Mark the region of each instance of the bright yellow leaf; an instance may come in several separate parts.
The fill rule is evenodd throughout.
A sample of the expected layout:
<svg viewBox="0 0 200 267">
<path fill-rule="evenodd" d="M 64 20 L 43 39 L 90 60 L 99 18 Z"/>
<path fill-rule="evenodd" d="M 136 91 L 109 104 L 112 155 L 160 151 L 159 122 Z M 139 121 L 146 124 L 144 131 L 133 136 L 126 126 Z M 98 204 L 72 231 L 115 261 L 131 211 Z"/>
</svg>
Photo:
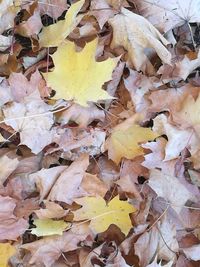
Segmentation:
<svg viewBox="0 0 200 267">
<path fill-rule="evenodd" d="M 10 243 L 1 243 L 0 246 L 0 267 L 8 267 L 8 261 L 11 256 L 15 254 L 16 250 L 14 246 L 10 245 Z"/>
<path fill-rule="evenodd" d="M 78 204 L 82 205 L 82 207 L 74 212 L 75 217 L 74 218 L 75 221 L 86 220 L 91 220 L 90 227 L 93 231 L 97 233 L 105 231 L 111 224 L 115 224 L 120 228 L 123 233 L 127 234 L 132 226 L 129 214 L 135 212 L 136 210 L 134 206 L 130 204 L 126 201 L 121 201 L 117 196 L 111 200 L 107 206 L 104 199 L 100 197 L 99 198 L 93 197 L 86 197 L 75 199 Z"/>
<path fill-rule="evenodd" d="M 35 219 L 34 221 L 34 225 L 36 225 L 36 228 L 33 228 L 31 231 L 31 233 L 37 236 L 43 236 L 58 235 L 62 235 L 63 231 L 69 226 L 69 223 L 67 223 L 63 220 L 56 221 L 51 219 Z"/>
<path fill-rule="evenodd" d="M 84 49 L 80 52 L 75 52 L 75 44 L 69 41 L 62 45 L 58 47 L 57 51 L 52 56 L 55 67 L 53 71 L 49 73 L 43 74 L 47 82 L 48 86 L 52 87 L 56 92 L 56 98 L 59 99 L 73 100 L 77 103 L 83 106 L 87 106 L 87 102 L 91 101 L 95 102 L 99 100 L 112 99 L 105 90 L 102 89 L 102 85 L 107 81 L 111 80 L 113 71 L 117 64 L 119 58 L 111 58 L 106 60 L 102 62 L 95 62 L 95 53 L 97 45 L 98 40 L 96 38 L 95 40 L 87 44 Z"/>
<path fill-rule="evenodd" d="M 133 159 L 135 157 L 143 154 L 143 149 L 139 144 L 139 143 L 143 143 L 154 139 L 159 136 L 149 128 L 144 128 L 140 126 L 134 122 L 129 120 L 126 120 L 126 121 L 120 124 L 115 128 L 111 134 L 110 138 L 107 140 L 106 147 L 108 150 L 108 154 L 110 159 L 111 159 L 117 164 L 120 162 L 121 158 Z"/>
<path fill-rule="evenodd" d="M 82 0 L 72 5 L 71 6 L 67 12 L 64 20 L 61 20 L 54 24 L 48 26 L 44 28 L 39 36 L 39 42 L 41 47 L 52 47 L 57 46 L 73 31 L 76 26 L 80 21 L 82 17 L 83 16 L 76 17 L 78 13 L 82 7 L 85 1 L 86 0 Z"/>
</svg>

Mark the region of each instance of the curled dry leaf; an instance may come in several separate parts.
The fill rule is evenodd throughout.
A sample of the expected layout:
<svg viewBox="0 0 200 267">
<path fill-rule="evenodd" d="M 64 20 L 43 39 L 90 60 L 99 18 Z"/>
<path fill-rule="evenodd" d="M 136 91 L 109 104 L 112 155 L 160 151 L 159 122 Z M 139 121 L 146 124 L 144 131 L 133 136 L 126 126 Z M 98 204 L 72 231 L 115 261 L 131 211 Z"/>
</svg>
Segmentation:
<svg viewBox="0 0 200 267">
<path fill-rule="evenodd" d="M 122 7 L 121 13 L 117 15 L 113 18 L 108 21 L 113 28 L 113 39 L 111 45 L 112 49 L 119 46 L 123 46 L 128 52 L 130 60 L 137 71 L 141 70 L 145 70 L 146 65 L 147 61 L 147 57 L 144 52 L 144 48 L 154 48 L 156 52 L 163 62 L 169 64 L 171 63 L 171 55 L 169 51 L 165 47 L 168 43 L 168 42 L 152 24 L 148 22 L 145 18 L 130 11 Z"/>
<path fill-rule="evenodd" d="M 63 209 L 60 205 L 54 202 L 46 201 L 44 199 L 43 203 L 45 204 L 45 208 L 43 209 L 35 210 L 34 212 L 40 220 L 41 219 L 53 219 L 57 218 L 59 219 L 67 215 L 68 211 Z"/>
</svg>

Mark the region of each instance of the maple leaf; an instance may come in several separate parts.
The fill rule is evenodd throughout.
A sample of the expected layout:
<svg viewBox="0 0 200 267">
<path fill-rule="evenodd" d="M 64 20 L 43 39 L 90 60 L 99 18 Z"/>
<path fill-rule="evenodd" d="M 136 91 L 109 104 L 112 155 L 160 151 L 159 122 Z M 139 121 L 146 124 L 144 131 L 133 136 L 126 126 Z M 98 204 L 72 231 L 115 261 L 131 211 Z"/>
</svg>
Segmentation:
<svg viewBox="0 0 200 267">
<path fill-rule="evenodd" d="M 79 233 L 79 229 L 78 230 L 76 226 L 76 233 L 75 233 L 71 230 L 67 231 L 69 232 L 64 232 L 62 236 L 57 236 L 57 235 L 46 237 L 43 238 L 34 242 L 28 243 L 21 246 L 21 248 L 23 248 L 30 251 L 32 255 L 32 256 L 29 263 L 32 264 L 36 263 L 45 265 L 45 267 L 52 267 L 56 260 L 60 257 L 63 252 L 73 251 L 73 250 L 77 249 L 79 243 L 84 240 L 87 236 L 87 233 L 83 232 Z M 80 225 L 79 228 L 84 227 Z"/>
<path fill-rule="evenodd" d="M 10 105 L 4 107 L 3 111 L 5 118 L 5 123 L 11 126 L 15 131 L 20 132 L 20 136 L 21 144 L 27 145 L 31 149 L 33 153 L 39 153 L 47 144 L 51 143 L 52 137 L 51 127 L 53 123 L 53 114 L 48 112 L 50 108 L 40 97 L 39 93 L 36 89 L 34 92 L 29 95 L 25 97 L 23 102 L 19 103 L 14 102 Z M 42 115 L 38 116 L 38 113 Z M 43 114 L 47 112 L 44 116 Z"/>
<path fill-rule="evenodd" d="M 32 229 L 31 228 L 31 233 L 39 237 L 40 236 L 45 236 L 58 235 L 62 235 L 63 231 L 69 226 L 69 223 L 67 223 L 63 220 L 56 221 L 51 219 L 35 219 L 33 222 L 33 224 L 37 227 Z"/>
<path fill-rule="evenodd" d="M 15 254 L 16 250 L 14 246 L 13 246 L 9 243 L 1 243 L 0 246 L 0 252 L 1 250 L 0 257 L 0 266 L 3 267 L 8 267 L 8 261 L 10 257 L 14 254 Z"/>
<path fill-rule="evenodd" d="M 83 207 L 74 212 L 74 221 L 87 220 L 91 220 L 90 225 L 91 228 L 94 232 L 99 233 L 104 231 L 112 224 L 116 224 L 120 228 L 123 233 L 127 234 L 132 226 L 130 219 L 129 214 L 136 211 L 135 207 L 130 204 L 126 201 L 121 201 L 117 196 L 111 200 L 107 205 L 104 199 L 100 197 L 96 198 L 97 197 L 86 197 L 75 199 L 75 201 Z"/>
<path fill-rule="evenodd" d="M 144 48 L 154 48 L 156 52 L 163 62 L 169 64 L 171 63 L 171 55 L 164 45 L 168 45 L 168 42 L 152 24 L 148 22 L 145 18 L 130 11 L 122 7 L 120 14 L 118 14 L 113 18 L 109 20 L 109 24 L 113 27 L 113 39 L 111 45 L 112 48 L 123 46 L 128 52 L 131 61 L 137 71 L 144 70 L 147 61 L 147 57 L 144 52 Z"/>
<path fill-rule="evenodd" d="M 66 14 L 65 19 L 61 20 L 56 23 L 44 28 L 39 36 L 39 42 L 41 47 L 51 47 L 58 46 L 70 33 L 76 26 L 80 21 L 82 17 L 76 18 L 76 16 L 86 0 L 82 0 L 72 5 L 71 6 Z"/>
<path fill-rule="evenodd" d="M 68 100 L 73 100 L 77 103 L 83 106 L 87 106 L 87 102 L 91 101 L 95 102 L 99 100 L 112 99 L 112 97 L 108 95 L 108 93 L 102 89 L 102 86 L 106 81 L 111 80 L 112 72 L 116 66 L 119 58 L 111 58 L 106 60 L 102 62 L 95 62 L 95 53 L 97 45 L 97 38 L 95 40 L 87 44 L 81 52 L 75 52 L 75 44 L 67 40 L 66 43 L 59 46 L 56 52 L 52 56 L 55 67 L 53 71 L 44 75 L 48 85 L 52 87 L 56 92 L 56 98 L 59 99 L 60 98 Z"/>
<path fill-rule="evenodd" d="M 139 13 L 145 17 L 156 27 L 164 32 L 166 32 L 175 27 L 181 25 L 185 23 L 200 22 L 200 18 L 199 14 L 200 10 L 200 2 L 193 0 L 175 0 L 177 1 L 171 0 L 166 1 L 164 0 L 135 0 L 134 2 L 137 6 Z"/>
<path fill-rule="evenodd" d="M 185 186 L 185 185 L 180 182 L 178 178 L 165 174 L 158 170 L 154 169 L 155 170 L 151 170 L 150 174 L 149 185 L 157 194 L 158 196 L 163 198 L 168 202 L 169 202 L 174 210 L 179 214 L 186 201 L 190 199 L 195 201 L 195 197 L 192 194 Z"/>
<path fill-rule="evenodd" d="M 134 117 L 128 119 L 120 124 L 117 125 L 113 130 L 110 137 L 108 139 L 106 144 L 106 148 L 108 149 L 109 158 L 111 159 L 117 164 L 120 162 L 121 158 L 133 159 L 135 157 L 143 154 L 143 148 L 138 144 L 140 143 L 152 140 L 159 136 L 149 128 L 144 128 L 135 123 L 134 121 Z"/>
</svg>

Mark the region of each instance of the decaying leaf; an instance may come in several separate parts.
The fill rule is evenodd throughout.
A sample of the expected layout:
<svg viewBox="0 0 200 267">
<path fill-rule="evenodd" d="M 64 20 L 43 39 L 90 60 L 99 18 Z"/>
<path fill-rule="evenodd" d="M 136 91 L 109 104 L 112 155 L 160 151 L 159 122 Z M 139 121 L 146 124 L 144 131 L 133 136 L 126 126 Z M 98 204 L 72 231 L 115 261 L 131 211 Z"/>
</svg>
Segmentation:
<svg viewBox="0 0 200 267">
<path fill-rule="evenodd" d="M 56 92 L 56 98 L 59 99 L 73 100 L 77 103 L 83 106 L 87 106 L 89 100 L 95 102 L 99 100 L 112 99 L 107 92 L 102 89 L 102 86 L 106 81 L 111 80 L 112 72 L 116 66 L 119 58 L 111 58 L 101 62 L 95 62 L 95 53 L 97 46 L 97 38 L 95 40 L 89 43 L 85 46 L 81 52 L 76 52 L 74 43 L 66 41 L 66 43 L 59 46 L 57 51 L 52 56 L 54 63 L 55 67 L 53 71 L 44 75 L 48 85 L 52 87 Z"/>
<path fill-rule="evenodd" d="M 75 201 L 83 207 L 74 212 L 75 217 L 74 218 L 75 221 L 90 220 L 90 227 L 95 233 L 99 233 L 104 231 L 112 224 L 116 224 L 120 228 L 123 233 L 127 234 L 132 226 L 129 214 L 135 212 L 136 210 L 134 206 L 130 204 L 126 201 L 120 201 L 118 196 L 114 197 L 107 205 L 103 198 L 97 197 L 89 197 L 77 198 Z"/>
</svg>

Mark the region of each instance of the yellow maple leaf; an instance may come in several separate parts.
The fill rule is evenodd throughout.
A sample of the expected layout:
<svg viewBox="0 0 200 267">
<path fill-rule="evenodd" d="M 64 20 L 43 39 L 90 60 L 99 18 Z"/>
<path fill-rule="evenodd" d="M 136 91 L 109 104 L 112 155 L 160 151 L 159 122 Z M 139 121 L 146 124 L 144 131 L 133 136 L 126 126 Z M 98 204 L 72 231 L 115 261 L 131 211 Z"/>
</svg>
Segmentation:
<svg viewBox="0 0 200 267">
<path fill-rule="evenodd" d="M 34 220 L 34 224 L 36 227 L 31 230 L 31 233 L 37 236 L 43 236 L 58 235 L 62 235 L 63 231 L 69 226 L 69 223 L 68 223 L 63 220 L 56 221 L 51 219 L 36 219 Z"/>
<path fill-rule="evenodd" d="M 75 199 L 75 201 L 83 207 L 74 212 L 74 221 L 87 220 L 91 220 L 90 227 L 93 231 L 97 233 L 105 231 L 111 224 L 115 224 L 120 228 L 123 233 L 127 234 L 132 226 L 129 214 L 136 211 L 135 207 L 130 204 L 126 201 L 121 201 L 117 196 L 111 200 L 107 205 L 104 199 L 100 197 L 96 198 L 97 197 L 86 197 Z"/>
<path fill-rule="evenodd" d="M 71 6 L 67 12 L 64 20 L 61 20 L 54 24 L 48 26 L 44 28 L 39 36 L 39 42 L 41 47 L 52 47 L 57 46 L 73 31 L 76 26 L 80 21 L 82 17 L 83 16 L 76 17 L 76 16 L 86 0 L 82 0 L 72 5 Z"/>
<path fill-rule="evenodd" d="M 9 243 L 1 243 L 0 246 L 0 267 L 8 267 L 8 261 L 11 256 L 15 254 L 16 250 L 14 246 L 13 246 Z"/>
<path fill-rule="evenodd" d="M 91 101 L 95 102 L 99 100 L 112 99 L 105 90 L 102 89 L 102 85 L 107 81 L 112 79 L 112 71 L 116 66 L 119 58 L 110 58 L 102 62 L 95 62 L 95 53 L 97 45 L 97 38 L 95 40 L 87 44 L 84 49 L 80 52 L 75 52 L 75 44 L 69 41 L 62 45 L 58 47 L 57 51 L 52 56 L 55 67 L 53 71 L 49 73 L 43 74 L 47 82 L 48 86 L 52 87 L 56 92 L 56 98 L 59 99 L 60 98 L 68 100 L 73 100 L 77 103 L 83 106 L 87 106 L 87 102 Z"/>
<path fill-rule="evenodd" d="M 159 135 L 154 132 L 149 128 L 144 128 L 135 123 L 133 119 L 129 119 L 116 126 L 108 139 L 106 143 L 106 149 L 108 149 L 108 154 L 110 159 L 111 159 L 117 164 L 120 162 L 121 158 L 133 159 L 135 157 L 143 154 L 143 149 L 139 144 L 139 143 L 143 143 L 154 139 L 159 136 Z"/>
</svg>

